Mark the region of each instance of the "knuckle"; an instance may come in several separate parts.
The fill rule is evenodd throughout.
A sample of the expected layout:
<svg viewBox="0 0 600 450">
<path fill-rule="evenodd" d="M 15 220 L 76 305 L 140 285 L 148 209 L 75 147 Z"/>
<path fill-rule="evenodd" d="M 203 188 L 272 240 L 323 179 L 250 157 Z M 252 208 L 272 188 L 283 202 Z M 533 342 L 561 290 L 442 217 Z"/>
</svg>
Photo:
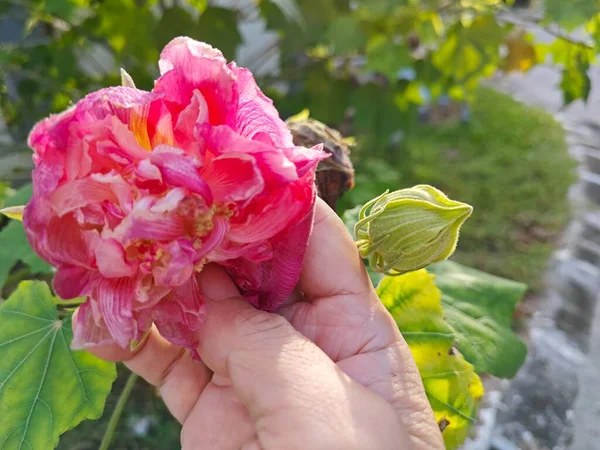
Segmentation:
<svg viewBox="0 0 600 450">
<path fill-rule="evenodd" d="M 267 337 L 284 336 L 290 334 L 294 331 L 292 327 L 286 319 L 279 315 L 257 310 L 242 313 L 236 316 L 234 325 L 240 337 L 249 339 L 258 338 L 262 336 Z"/>
</svg>

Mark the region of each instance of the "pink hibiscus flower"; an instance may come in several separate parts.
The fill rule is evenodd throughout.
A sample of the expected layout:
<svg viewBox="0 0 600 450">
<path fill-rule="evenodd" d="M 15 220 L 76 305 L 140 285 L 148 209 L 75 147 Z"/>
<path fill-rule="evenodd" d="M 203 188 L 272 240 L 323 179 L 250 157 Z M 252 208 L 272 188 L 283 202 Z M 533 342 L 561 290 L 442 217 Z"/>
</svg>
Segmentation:
<svg viewBox="0 0 600 450">
<path fill-rule="evenodd" d="M 298 280 L 305 249 L 312 224 L 315 197 L 314 174 L 317 163 L 326 156 L 319 148 L 294 147 L 291 135 L 269 99 L 262 94 L 249 71 L 226 61 L 218 50 L 188 38 L 176 38 L 164 48 L 159 64 L 161 75 L 151 93 L 128 87 L 106 88 L 89 95 L 67 111 L 43 120 L 33 129 L 28 142 L 34 151 L 33 196 L 25 210 L 24 223 L 30 242 L 39 255 L 58 269 L 53 284 L 61 298 L 87 297 L 76 318 L 73 348 L 81 348 L 114 342 L 125 348 L 140 339 L 153 322 L 164 337 L 177 345 L 195 348 L 194 333 L 203 323 L 204 303 L 194 276 L 208 263 L 217 263 L 228 270 L 250 303 L 264 310 L 275 310 L 290 294 Z"/>
</svg>

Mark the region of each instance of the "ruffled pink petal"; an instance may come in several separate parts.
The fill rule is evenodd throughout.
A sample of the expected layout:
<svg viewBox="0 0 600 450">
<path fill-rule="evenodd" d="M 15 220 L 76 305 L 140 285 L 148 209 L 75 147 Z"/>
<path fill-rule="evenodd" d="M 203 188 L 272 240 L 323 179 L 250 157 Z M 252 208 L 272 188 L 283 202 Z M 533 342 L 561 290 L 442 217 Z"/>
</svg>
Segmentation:
<svg viewBox="0 0 600 450">
<path fill-rule="evenodd" d="M 167 259 L 166 263 L 162 266 L 156 266 L 153 270 L 154 279 L 157 286 L 179 286 L 187 282 L 194 272 L 194 260 L 196 252 L 189 240 L 182 238 L 161 247 Z"/>
<path fill-rule="evenodd" d="M 254 157 L 250 155 L 241 153 L 228 153 L 211 160 L 207 166 L 203 167 L 200 174 L 209 184 L 215 202 L 242 202 L 251 199 L 264 190 L 264 182 L 261 174 Z"/>
<path fill-rule="evenodd" d="M 152 318 L 162 336 L 174 344 L 180 346 L 188 348 L 194 348 L 198 346 L 198 341 L 194 334 L 203 323 L 205 315 L 205 303 L 200 291 L 195 277 L 191 276 L 187 283 L 176 288 L 156 305 L 151 311 Z"/>
<path fill-rule="evenodd" d="M 188 189 L 192 192 L 201 195 L 209 205 L 213 201 L 211 192 L 209 187 L 205 180 L 200 176 L 199 168 L 193 159 L 171 147 L 165 146 L 159 146 L 151 153 L 151 161 L 160 171 L 164 182 L 175 187 L 184 187 Z"/>
<path fill-rule="evenodd" d="M 231 220 L 231 227 L 227 236 L 229 240 L 241 243 L 259 242 L 271 238 L 304 216 L 310 207 L 314 189 L 307 179 L 303 179 L 288 186 L 262 196 L 254 201 L 243 210 L 239 216 Z"/>
<path fill-rule="evenodd" d="M 132 304 L 135 292 L 135 280 L 128 278 L 119 278 L 115 279 L 100 279 L 96 288 L 94 298 L 98 305 L 107 329 L 115 342 L 123 348 L 127 348 L 132 340 L 138 339 L 139 335 L 137 324 L 133 317 Z"/>
<path fill-rule="evenodd" d="M 179 147 L 183 148 L 188 154 L 200 156 L 200 143 L 195 135 L 195 131 L 196 125 L 208 123 L 209 117 L 208 105 L 201 92 L 196 89 L 193 93 L 190 103 L 182 110 L 178 117 L 174 132 L 176 141 Z"/>
<path fill-rule="evenodd" d="M 221 217 L 217 217 L 213 219 L 213 228 L 210 233 L 202 242 L 202 248 L 194 255 L 194 263 L 199 263 L 218 246 L 219 246 L 224 239 L 229 229 L 229 225 L 227 220 Z"/>
<path fill-rule="evenodd" d="M 223 262 L 243 257 L 255 263 L 257 263 L 271 259 L 273 255 L 272 252 L 272 248 L 269 241 L 259 242 L 247 244 L 239 244 L 225 239 L 207 255 L 208 260 L 216 262 Z"/>
<path fill-rule="evenodd" d="M 283 149 L 283 151 L 289 160 L 296 166 L 297 172 L 299 177 L 303 177 L 309 172 L 315 169 L 319 162 L 330 157 L 331 155 L 323 151 L 323 144 L 319 144 L 309 149 L 304 147 L 292 147 Z"/>
<path fill-rule="evenodd" d="M 106 237 L 115 237 L 119 242 L 127 243 L 139 239 L 143 239 L 163 241 L 168 241 L 184 235 L 186 231 L 184 218 L 174 214 L 170 214 L 154 213 L 144 208 L 144 203 L 139 203 L 130 214 L 125 217 L 112 233 L 106 233 Z"/>
<path fill-rule="evenodd" d="M 120 243 L 114 239 L 101 239 L 95 247 L 95 252 L 96 262 L 99 271 L 105 278 L 113 278 L 132 277 L 137 271 L 137 267 L 133 264 L 127 261 L 124 249 Z"/>
<path fill-rule="evenodd" d="M 150 207 L 150 212 L 159 214 L 163 213 L 169 213 L 175 211 L 179 205 L 181 201 L 185 199 L 187 195 L 186 189 L 181 188 L 174 188 L 167 192 L 165 196 L 159 199 Z"/>
<path fill-rule="evenodd" d="M 92 300 L 88 300 L 80 306 L 73 318 L 72 326 L 73 330 L 73 338 L 71 344 L 71 348 L 75 350 L 82 350 L 98 346 L 102 346 L 115 343 L 115 342 L 104 322 L 103 318 L 95 319 L 92 309 Z"/>
<path fill-rule="evenodd" d="M 207 44 L 196 41 L 189 38 L 181 37 L 173 40 L 163 49 L 159 63 L 162 76 L 157 80 L 153 92 L 160 93 L 170 102 L 182 105 L 189 104 L 195 90 L 201 92 L 208 106 L 210 124 L 233 124 L 235 120 L 235 110 L 232 112 L 232 106 L 237 105 L 236 77 L 227 66 L 226 61 L 220 52 Z"/>
<path fill-rule="evenodd" d="M 101 157 L 112 162 L 108 167 L 115 168 L 142 160 L 149 157 L 148 149 L 142 146 L 142 143 L 150 147 L 149 139 L 145 127 L 145 118 L 136 119 L 137 137 L 134 133 L 135 130 L 131 130 L 132 125 L 128 125 L 115 116 L 109 116 L 104 119 L 91 123 L 85 122 L 78 125 L 86 131 L 83 137 L 91 146 L 91 153 L 94 160 Z M 102 160 L 96 160 L 96 167 Z M 140 133 L 146 133 L 146 134 L 141 136 Z"/>
<path fill-rule="evenodd" d="M 280 118 L 278 112 L 273 105 L 272 100 L 265 96 L 258 87 L 251 72 L 244 68 L 237 67 L 234 62 L 228 66 L 236 76 L 238 80 L 239 100 L 235 124 L 235 130 L 243 137 L 264 142 L 267 135 L 271 145 L 281 148 L 293 146 L 292 136 L 285 124 Z"/>
<path fill-rule="evenodd" d="M 279 186 L 298 179 L 296 167 L 285 155 L 282 151 L 260 142 L 247 139 L 240 136 L 228 126 L 221 126 L 209 127 L 205 126 L 200 128 L 201 135 L 205 138 L 208 150 L 217 155 L 224 155 L 228 153 L 246 153 L 252 155 L 255 159 L 265 181 L 268 186 Z"/>
<path fill-rule="evenodd" d="M 101 203 L 104 201 L 117 202 L 117 198 L 109 184 L 99 183 L 89 179 L 82 179 L 63 184 L 56 189 L 50 197 L 50 201 L 57 215 L 61 216 L 90 204 Z"/>
</svg>

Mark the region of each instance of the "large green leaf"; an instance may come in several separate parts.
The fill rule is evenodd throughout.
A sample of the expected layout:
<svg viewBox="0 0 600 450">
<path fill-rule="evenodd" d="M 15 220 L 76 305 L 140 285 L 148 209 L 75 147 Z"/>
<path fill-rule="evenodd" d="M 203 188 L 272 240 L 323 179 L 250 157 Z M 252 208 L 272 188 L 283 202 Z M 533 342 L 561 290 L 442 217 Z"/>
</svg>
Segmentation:
<svg viewBox="0 0 600 450">
<path fill-rule="evenodd" d="M 600 3 L 596 0 L 545 0 L 546 22 L 555 23 L 568 30 L 575 29 L 588 20 L 596 14 L 600 13 Z"/>
<path fill-rule="evenodd" d="M 448 450 L 455 449 L 463 443 L 473 422 L 479 401 L 483 394 L 483 386 L 473 368 L 453 346 L 454 338 L 453 330 L 444 320 L 440 299 L 441 294 L 433 280 L 433 276 L 423 269 L 397 277 L 385 277 L 376 290 L 383 303 L 393 316 L 410 348 L 422 378 L 423 384 Z"/>
<path fill-rule="evenodd" d="M 525 360 L 527 349 L 525 345 L 511 330 L 511 323 L 514 311 L 526 290 L 524 284 L 498 277 L 449 261 L 430 266 L 429 270 L 435 274 L 435 283 L 442 292 L 442 303 L 446 320 L 451 327 L 456 337 L 455 344 L 469 362 L 473 364 L 478 373 L 489 373 L 499 377 L 510 378 L 514 376 Z"/>
<path fill-rule="evenodd" d="M 29 243 L 24 231 L 23 224 L 17 221 L 11 221 L 5 227 L 0 230 L 0 289 L 3 286 L 12 268 L 20 261 L 28 265 L 32 273 L 50 273 L 53 268 L 46 263 L 34 252 Z M 14 206 L 23 205 L 27 203 L 32 194 L 32 187 L 29 183 L 18 190 L 14 195 L 6 199 L 5 206 Z"/>
<path fill-rule="evenodd" d="M 25 281 L 0 308 L 0 347 L 2 354 L 0 362 L 0 450 L 49 450 L 57 445 L 60 434 L 79 424 L 82 420 L 98 418 L 102 413 L 106 398 L 116 377 L 116 369 L 114 363 L 105 362 L 84 351 L 73 351 L 69 348 L 72 337 L 70 317 L 59 321 L 56 307 L 49 289 L 45 283 L 37 281 Z"/>
</svg>

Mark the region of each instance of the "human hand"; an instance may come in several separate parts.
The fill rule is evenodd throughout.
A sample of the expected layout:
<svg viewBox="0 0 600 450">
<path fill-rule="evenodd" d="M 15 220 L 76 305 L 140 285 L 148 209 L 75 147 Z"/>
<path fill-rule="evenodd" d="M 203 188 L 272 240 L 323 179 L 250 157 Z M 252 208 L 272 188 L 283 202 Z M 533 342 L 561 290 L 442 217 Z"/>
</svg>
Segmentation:
<svg viewBox="0 0 600 450">
<path fill-rule="evenodd" d="M 340 219 L 320 199 L 317 204 L 314 229 L 310 238 L 297 293 L 275 314 L 257 310 L 245 301 L 227 274 L 218 267 L 208 266 L 199 276 L 199 284 L 207 302 L 206 320 L 198 335 L 200 362 L 192 360 L 189 352 L 170 344 L 153 328 L 147 339 L 132 353 L 115 346 L 96 348 L 91 351 L 104 359 L 124 361 L 129 368 L 159 388 L 167 407 L 183 425 L 181 439 L 183 450 L 255 450 L 312 449 L 377 450 L 386 449 L 429 450 L 443 449 L 444 445 L 411 354 L 393 319 L 378 299 L 355 246 Z"/>
</svg>

